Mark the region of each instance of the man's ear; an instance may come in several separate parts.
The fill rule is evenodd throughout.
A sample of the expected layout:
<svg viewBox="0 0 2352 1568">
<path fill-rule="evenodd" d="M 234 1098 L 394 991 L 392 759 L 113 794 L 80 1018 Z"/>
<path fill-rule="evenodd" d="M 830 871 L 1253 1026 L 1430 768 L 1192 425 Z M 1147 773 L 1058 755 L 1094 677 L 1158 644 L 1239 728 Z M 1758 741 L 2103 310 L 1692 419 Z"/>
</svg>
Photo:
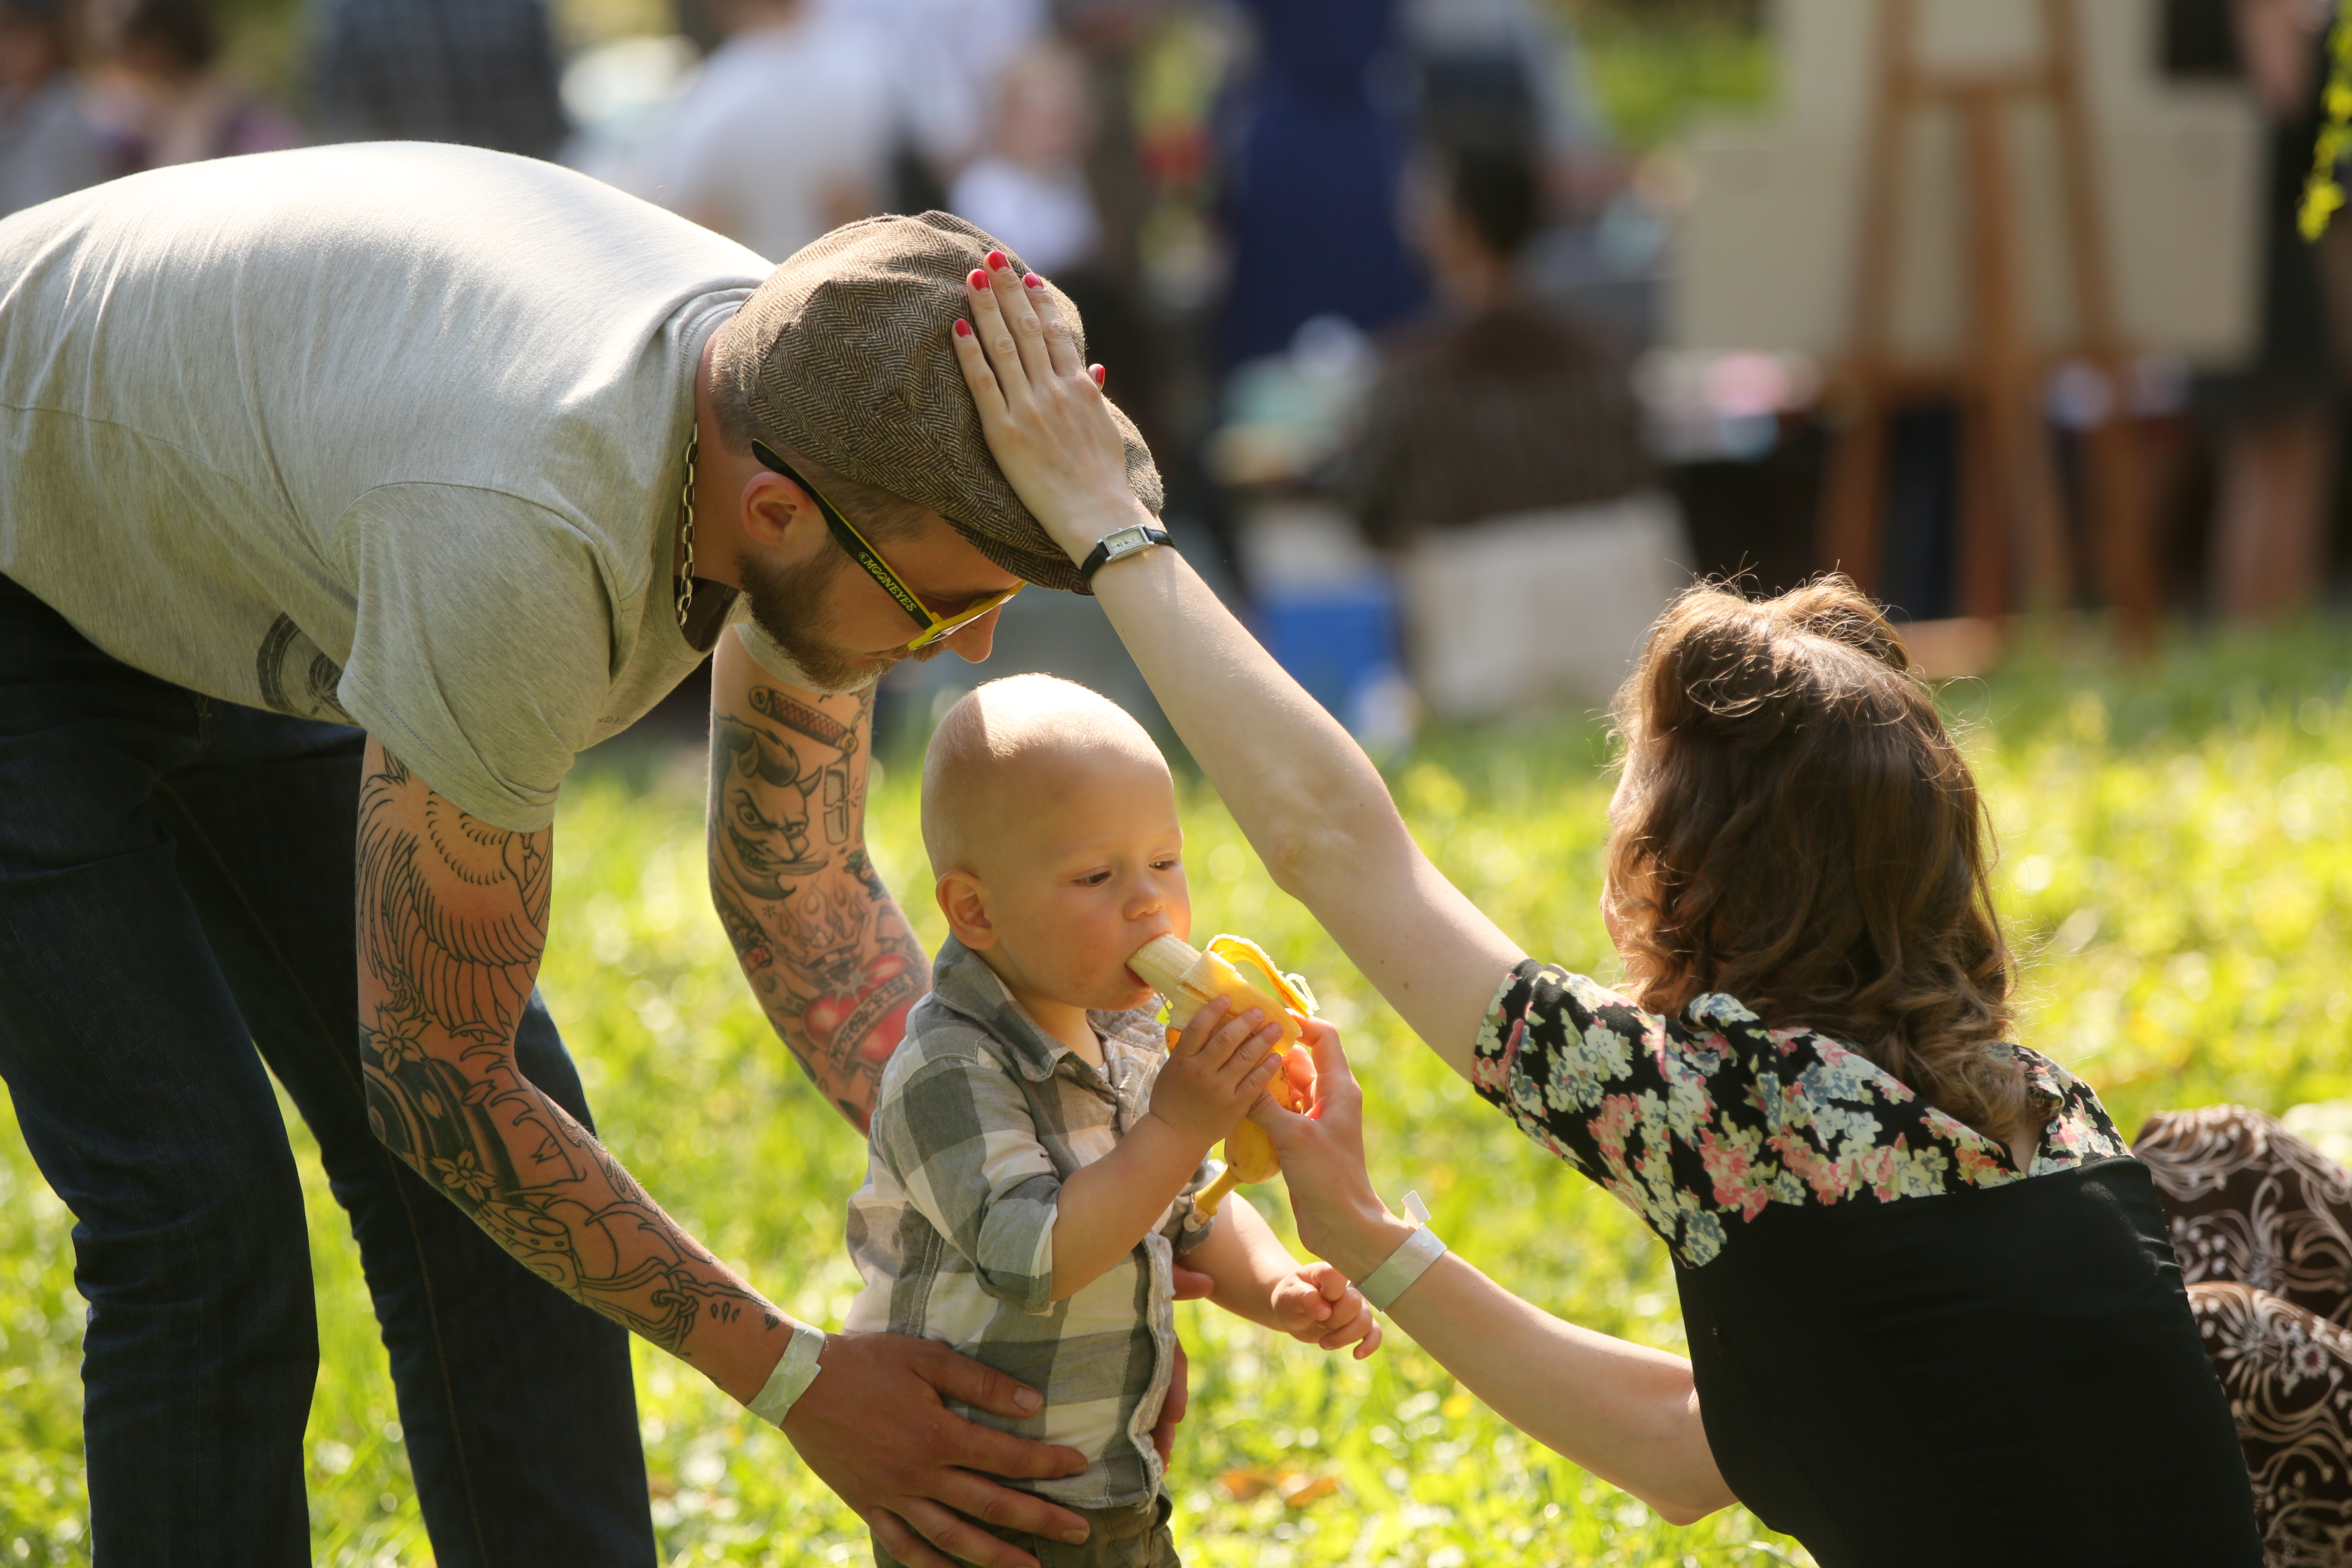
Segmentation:
<svg viewBox="0 0 2352 1568">
<path fill-rule="evenodd" d="M 964 871 L 951 871 L 939 878 L 935 884 L 935 897 L 954 937 L 967 948 L 975 952 L 984 951 L 997 944 L 997 936 L 990 916 L 985 888 L 975 876 Z"/>
<path fill-rule="evenodd" d="M 824 517 L 807 490 L 788 477 L 762 468 L 747 479 L 741 500 L 743 531 L 748 542 L 765 552 L 793 546 L 806 553 L 813 553 L 816 542 L 808 535 L 824 533 Z"/>
</svg>

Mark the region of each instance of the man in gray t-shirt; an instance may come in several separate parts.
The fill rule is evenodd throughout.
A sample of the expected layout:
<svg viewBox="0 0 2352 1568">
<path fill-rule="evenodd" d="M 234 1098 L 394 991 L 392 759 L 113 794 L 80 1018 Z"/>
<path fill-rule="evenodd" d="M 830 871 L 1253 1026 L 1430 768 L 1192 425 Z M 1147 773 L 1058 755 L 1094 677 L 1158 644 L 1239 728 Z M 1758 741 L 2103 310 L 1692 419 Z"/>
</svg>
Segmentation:
<svg viewBox="0 0 2352 1568">
<path fill-rule="evenodd" d="M 550 906 L 550 821 L 572 756 L 639 716 L 715 648 L 710 851 L 714 898 L 760 1002 L 823 1093 L 858 1126 L 928 965 L 862 847 L 872 679 L 908 652 L 986 656 L 997 603 L 1024 582 L 1079 585 L 990 460 L 948 340 L 976 288 L 1049 289 L 958 219 L 880 219 L 838 231 L 777 268 L 689 224 L 554 166 L 466 148 L 388 143 L 281 153 L 159 171 L 50 202 L 0 223 L 0 1057 L 32 1152 L 76 1216 L 94 1543 L 100 1562 L 307 1562 L 299 1447 L 316 1354 L 300 1203 L 264 1060 L 310 1121 L 362 1248 L 439 1563 L 648 1563 L 652 1558 L 624 1328 L 644 1334 L 779 1425 L 825 1479 L 921 1562 L 922 1541 L 984 1563 L 1027 1561 L 950 1510 L 1052 1533 L 1075 1519 L 972 1472 L 1042 1478 L 1083 1461 L 949 1416 L 940 1394 L 1018 1415 L 1026 1392 L 937 1346 L 885 1335 L 825 1337 L 793 1321 L 680 1228 L 593 1138 L 576 1076 L 533 989 Z M 1158 479 L 1131 439 L 1130 479 L 1150 503 Z"/>
</svg>

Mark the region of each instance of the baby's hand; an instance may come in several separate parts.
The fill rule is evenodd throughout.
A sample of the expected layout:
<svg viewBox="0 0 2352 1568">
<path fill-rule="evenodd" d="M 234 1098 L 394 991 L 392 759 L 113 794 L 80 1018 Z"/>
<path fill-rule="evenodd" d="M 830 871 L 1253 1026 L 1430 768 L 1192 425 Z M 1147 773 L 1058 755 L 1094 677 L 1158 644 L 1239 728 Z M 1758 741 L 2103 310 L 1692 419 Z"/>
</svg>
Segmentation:
<svg viewBox="0 0 2352 1568">
<path fill-rule="evenodd" d="M 1339 1270 L 1328 1263 L 1317 1262 L 1305 1265 L 1276 1285 L 1271 1302 L 1278 1325 L 1296 1339 L 1333 1351 L 1355 1342 L 1354 1359 L 1363 1360 L 1378 1349 L 1383 1334 L 1367 1301 Z"/>
<path fill-rule="evenodd" d="M 1270 1052 L 1280 1037 L 1279 1023 L 1265 1022 L 1260 1010 L 1252 1008 L 1237 1018 L 1229 1017 L 1231 1004 L 1217 997 L 1202 1006 L 1173 1045 L 1154 1082 L 1149 1110 L 1202 1150 L 1231 1133 L 1266 1089 L 1282 1060 Z"/>
</svg>

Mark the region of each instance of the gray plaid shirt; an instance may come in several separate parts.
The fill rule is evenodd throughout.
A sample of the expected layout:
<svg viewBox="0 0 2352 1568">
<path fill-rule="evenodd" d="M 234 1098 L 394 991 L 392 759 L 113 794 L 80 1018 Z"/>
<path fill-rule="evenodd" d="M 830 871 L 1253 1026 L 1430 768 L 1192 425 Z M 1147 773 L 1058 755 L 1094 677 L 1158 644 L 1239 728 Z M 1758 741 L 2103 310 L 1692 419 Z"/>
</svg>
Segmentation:
<svg viewBox="0 0 2352 1568">
<path fill-rule="evenodd" d="M 1006 1431 L 1077 1448 L 1094 1461 L 1079 1476 L 1019 1484 L 1068 1507 L 1106 1508 L 1148 1501 L 1158 1492 L 1161 1467 L 1149 1439 L 1171 1381 L 1174 1346 L 1171 1258 L 1208 1234 L 1192 1197 L 1218 1168 L 1209 1161 L 1128 1258 L 1066 1300 L 1052 1300 L 1052 1231 L 1063 1181 L 1108 1152 L 1144 1113 L 1166 1047 L 1152 1008 L 1088 1015 L 1103 1045 L 1105 1069 L 1099 1072 L 1031 1021 L 981 958 L 950 938 L 937 957 L 934 990 L 909 1013 L 906 1035 L 883 1073 L 872 1125 L 868 1179 L 848 1205 L 847 1243 L 866 1283 L 849 1310 L 846 1329 L 910 1333 L 940 1341 L 1038 1389 L 1045 1402 L 1037 1415 L 1013 1420 L 957 1405 L 960 1413 Z"/>
</svg>

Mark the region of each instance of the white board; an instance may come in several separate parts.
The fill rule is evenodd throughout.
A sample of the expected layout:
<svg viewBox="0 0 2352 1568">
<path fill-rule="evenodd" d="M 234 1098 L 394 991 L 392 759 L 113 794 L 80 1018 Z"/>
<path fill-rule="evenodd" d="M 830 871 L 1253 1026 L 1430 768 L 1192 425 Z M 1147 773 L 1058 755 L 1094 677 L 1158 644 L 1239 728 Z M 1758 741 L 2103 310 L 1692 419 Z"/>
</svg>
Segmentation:
<svg viewBox="0 0 2352 1568">
<path fill-rule="evenodd" d="M 1849 345 L 1875 54 L 1874 0 L 1780 0 L 1775 14 L 1783 98 L 1769 119 L 1702 127 L 1686 144 L 1694 179 L 1669 295 L 1668 338 L 1681 347 L 1839 354 Z M 2096 175 L 2119 324 L 2131 347 L 2176 353 L 2198 363 L 2227 363 L 2247 352 L 2255 326 L 2263 134 L 2250 99 L 2231 88 L 2170 85 L 2157 74 L 2156 0 L 2079 0 Z M 1958 357 L 1969 330 L 1963 216 L 1966 197 L 1958 125 L 1948 110 L 1929 106 L 1914 116 L 1905 150 L 1892 328 L 1898 357 L 1948 363 Z M 2047 106 L 2020 104 L 2007 119 L 2008 148 L 2020 212 L 2018 263 L 2036 340 L 2053 353 L 2069 345 L 2074 326 L 2055 132 Z M 2036 47 L 2039 7 L 2032 0 L 1921 0 L 1920 57 L 1933 68 L 2025 63 Z"/>
</svg>

